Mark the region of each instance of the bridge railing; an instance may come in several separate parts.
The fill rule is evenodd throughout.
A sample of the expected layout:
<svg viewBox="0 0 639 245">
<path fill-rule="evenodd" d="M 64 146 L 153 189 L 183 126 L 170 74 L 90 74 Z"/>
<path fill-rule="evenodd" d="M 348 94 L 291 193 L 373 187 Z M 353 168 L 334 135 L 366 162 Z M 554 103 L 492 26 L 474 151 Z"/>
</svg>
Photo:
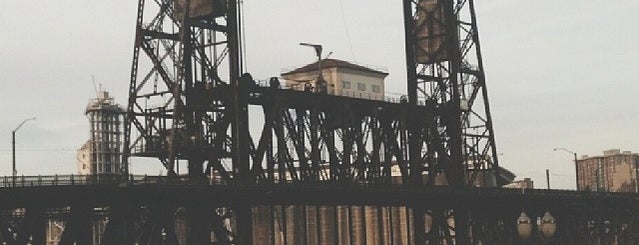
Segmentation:
<svg viewBox="0 0 639 245">
<path fill-rule="evenodd" d="M 187 176 L 175 176 L 131 175 L 126 176 L 120 175 L 50 175 L 48 176 L 0 176 L 0 189 L 5 188 L 60 186 L 124 186 L 147 185 L 186 186 L 228 186 L 228 183 L 224 183 L 221 179 L 214 176 L 195 180 Z M 257 187 L 281 187 L 286 188 L 291 187 L 302 188 L 306 187 L 334 189 L 335 188 L 349 188 L 374 189 L 378 190 L 385 189 L 391 190 L 406 189 L 414 189 L 419 186 L 405 185 L 398 183 L 381 183 L 347 182 L 324 181 L 312 182 L 305 182 L 283 181 L 285 182 L 265 183 L 254 184 Z M 461 189 L 474 192 L 491 192 L 491 191 L 519 193 L 523 194 L 528 193 L 554 193 L 558 194 L 576 192 L 573 190 L 551 189 L 552 190 L 540 189 L 516 189 L 492 187 L 462 187 Z M 586 191 L 578 191 L 578 192 L 591 195 L 638 195 L 633 192 L 608 192 Z M 422 188 L 438 191 L 449 191 L 448 186 L 423 186 Z"/>
<path fill-rule="evenodd" d="M 346 97 L 363 99 L 384 101 L 390 103 L 407 103 L 406 95 L 388 92 L 381 95 L 373 93 L 363 92 L 358 91 L 338 90 L 330 86 L 327 90 L 327 94 L 330 95 Z M 272 88 L 284 90 L 305 91 L 305 87 L 303 86 L 307 83 L 293 84 L 288 84 L 284 82 L 280 82 L 272 85 L 270 79 L 260 79 L 255 81 L 255 85 L 259 87 L 266 88 Z M 425 101 L 421 100 L 417 102 L 420 105 L 424 105 Z M 308 93 L 317 93 L 313 90 Z"/>
<path fill-rule="evenodd" d="M 54 186 L 74 186 L 97 185 L 120 185 L 124 184 L 131 185 L 154 184 L 162 184 L 183 185 L 196 183 L 185 177 L 150 176 L 148 175 L 130 175 L 126 176 L 120 175 L 51 175 L 49 176 L 8 176 L 0 177 L 0 188 L 21 187 Z M 214 183 L 208 180 L 198 181 L 197 184 L 211 185 Z"/>
</svg>

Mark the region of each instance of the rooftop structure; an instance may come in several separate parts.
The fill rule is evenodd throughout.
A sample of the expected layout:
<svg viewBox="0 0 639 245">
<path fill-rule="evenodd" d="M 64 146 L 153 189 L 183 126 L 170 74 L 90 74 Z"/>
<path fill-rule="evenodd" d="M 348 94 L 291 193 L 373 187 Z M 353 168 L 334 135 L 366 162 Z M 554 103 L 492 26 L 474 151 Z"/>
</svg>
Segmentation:
<svg viewBox="0 0 639 245">
<path fill-rule="evenodd" d="M 321 61 L 322 77 L 327 86 L 325 91 L 321 88 L 320 82 L 318 84 L 320 63 L 316 62 L 288 71 L 283 72 L 281 75 L 285 80 L 287 87 L 297 90 L 320 92 L 336 95 L 376 100 L 384 100 L 384 80 L 388 74 L 381 68 L 373 68 L 369 66 L 360 65 L 341 60 L 333 59 L 325 59 Z"/>
</svg>

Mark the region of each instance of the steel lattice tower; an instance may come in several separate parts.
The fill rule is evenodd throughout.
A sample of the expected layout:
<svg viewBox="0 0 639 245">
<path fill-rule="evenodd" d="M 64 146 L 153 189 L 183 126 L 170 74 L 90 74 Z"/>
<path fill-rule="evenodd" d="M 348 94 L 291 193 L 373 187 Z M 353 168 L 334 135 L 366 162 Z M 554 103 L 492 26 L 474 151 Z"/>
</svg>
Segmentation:
<svg viewBox="0 0 639 245">
<path fill-rule="evenodd" d="M 158 157 L 172 176 L 176 173 L 176 161 L 181 160 L 188 161 L 189 177 L 202 177 L 205 169 L 218 168 L 220 159 L 231 158 L 241 162 L 241 157 L 231 156 L 232 146 L 241 149 L 238 144 L 229 144 L 247 136 L 240 137 L 234 133 L 227 134 L 229 127 L 235 132 L 239 130 L 235 122 L 240 119 L 235 110 L 242 111 L 242 102 L 238 102 L 237 93 L 227 95 L 222 99 L 213 99 L 221 96 L 210 96 L 215 92 L 234 92 L 239 85 L 240 61 L 238 39 L 236 7 L 235 1 L 203 1 L 191 0 L 175 1 L 165 0 L 150 4 L 140 0 L 138 10 L 137 31 L 129 95 L 128 113 L 125 142 L 130 146 L 124 153 L 128 156 Z M 152 15 L 149 23 L 144 23 L 144 15 Z M 136 138 L 131 138 L 132 132 L 138 133 Z M 200 4 L 205 5 L 209 4 L 207 8 L 200 8 Z M 184 8 L 187 4 L 191 4 L 192 8 Z M 213 153 L 203 156 L 204 151 Z M 236 163 L 233 169 L 240 170 Z"/>
<path fill-rule="evenodd" d="M 212 171 L 221 176 L 225 183 L 240 183 L 247 179 L 243 176 L 248 174 L 248 134 L 246 93 L 240 96 L 239 74 L 241 70 L 237 2 L 233 0 L 167 0 L 149 1 L 139 0 L 136 32 L 125 133 L 124 159 L 133 156 L 158 158 L 166 168 L 169 176 L 176 176 L 180 161 L 187 163 L 189 181 L 196 182 L 206 181 L 205 176 Z M 210 228 L 210 215 L 222 221 L 229 211 L 221 209 L 213 213 L 195 204 L 191 207 L 186 207 L 190 230 L 188 235 L 190 244 L 205 244 L 211 229 L 216 231 L 218 241 L 224 245 L 233 239 L 226 230 L 225 222 L 214 222 L 216 227 Z M 234 207 L 238 230 L 248 231 L 241 236 L 235 236 L 236 242 L 242 243 L 242 239 L 250 240 L 250 226 L 244 228 L 241 208 Z M 171 227 L 172 220 L 159 221 L 161 227 Z M 223 167 L 223 161 L 232 163 L 231 171 Z M 175 235 L 168 234 L 171 239 L 175 239 Z M 128 161 L 123 165 L 128 168 Z"/>
<path fill-rule="evenodd" d="M 495 178 L 489 186 L 498 184 L 499 170 L 486 84 L 482 60 L 473 0 L 404 0 L 405 39 L 406 45 L 408 101 L 412 107 L 426 106 L 432 114 L 431 121 L 425 122 L 409 118 L 409 157 L 413 170 L 423 168 L 431 177 L 443 172 L 451 186 L 475 185 L 476 178 L 483 177 Z M 467 209 L 452 207 L 429 209 L 413 207 L 415 230 L 414 237 L 415 241 L 430 241 L 436 243 L 440 242 L 438 234 L 447 234 L 443 237 L 452 237 L 451 227 L 455 234 L 455 240 L 461 244 L 470 243 L 467 239 L 468 230 L 472 229 L 468 217 L 474 215 Z M 432 227 L 427 231 L 423 217 L 432 217 Z M 453 228 L 445 222 L 451 218 L 455 219 Z"/>
<path fill-rule="evenodd" d="M 439 173 L 443 171 L 452 185 L 471 184 L 483 172 L 494 175 L 495 181 L 499 179 L 498 162 L 479 40 L 473 0 L 404 0 L 405 32 L 409 104 L 416 106 L 423 104 L 432 109 L 436 128 L 434 132 L 422 132 L 413 130 L 410 135 L 410 151 L 411 159 L 427 159 L 423 166 L 430 172 Z M 421 122 L 412 122 L 414 127 Z"/>
</svg>

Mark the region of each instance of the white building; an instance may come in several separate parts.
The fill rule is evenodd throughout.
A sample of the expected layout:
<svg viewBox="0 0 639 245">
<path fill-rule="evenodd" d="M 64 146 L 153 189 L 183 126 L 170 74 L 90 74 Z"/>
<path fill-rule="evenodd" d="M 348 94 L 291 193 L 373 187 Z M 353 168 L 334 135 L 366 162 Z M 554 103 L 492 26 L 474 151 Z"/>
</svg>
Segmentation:
<svg viewBox="0 0 639 245">
<path fill-rule="evenodd" d="M 389 73 L 377 69 L 355 64 L 345 61 L 334 59 L 324 59 L 321 63 L 322 77 L 327 83 L 326 91 L 328 94 L 376 100 L 383 100 L 385 91 L 384 88 L 385 79 Z M 319 62 L 315 62 L 280 74 L 284 78 L 287 87 L 297 90 L 308 90 L 316 92 L 321 92 L 321 86 L 318 86 L 319 70 Z"/>
</svg>

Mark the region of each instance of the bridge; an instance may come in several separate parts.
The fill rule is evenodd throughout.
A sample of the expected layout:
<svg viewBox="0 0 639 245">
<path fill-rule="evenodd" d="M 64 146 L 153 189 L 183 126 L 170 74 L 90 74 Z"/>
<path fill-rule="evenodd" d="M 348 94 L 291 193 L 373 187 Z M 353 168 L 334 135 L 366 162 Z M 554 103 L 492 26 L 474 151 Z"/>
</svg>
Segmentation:
<svg viewBox="0 0 639 245">
<path fill-rule="evenodd" d="M 116 175 L 6 177 L 0 180 L 0 241 L 9 244 L 192 244 L 319 244 L 513 244 L 529 242 L 541 244 L 637 244 L 639 232 L 637 219 L 639 199 L 636 194 L 500 188 L 499 165 L 473 0 L 398 0 L 403 7 L 407 73 L 407 96 L 398 100 L 372 100 L 330 94 L 319 67 L 314 82 L 307 91 L 286 89 L 276 76 L 266 86 L 255 80 L 242 66 L 241 0 L 139 0 L 124 133 L 123 160 Z M 135 157 L 155 159 L 167 169 L 167 176 L 132 176 L 129 170 L 129 159 Z M 542 222 L 556 224 L 556 234 L 547 237 L 540 232 Z M 323 59 L 321 45 L 309 45 L 316 49 L 320 67 Z M 528 239 L 519 235 L 521 227 L 530 227 Z M 187 165 L 187 174 L 178 174 L 180 163 Z M 551 213 L 555 220 L 541 220 L 545 212 Z M 523 211 L 534 220 L 517 219 Z M 191 9 L 191 1 L 206 7 Z"/>
<path fill-rule="evenodd" d="M 634 193 L 583 192 L 556 190 L 490 188 L 369 184 L 346 185 L 342 183 L 286 183 L 253 185 L 240 187 L 220 184 L 213 180 L 199 181 L 161 176 L 130 176 L 126 178 L 92 178 L 84 176 L 30 176 L 17 178 L 13 183 L 11 177 L 3 177 L 0 189 L 0 203 L 1 215 L 0 239 L 8 244 L 44 244 L 47 222 L 63 222 L 65 229 L 60 240 L 63 244 L 89 244 L 94 242 L 91 222 L 108 220 L 99 240 L 104 244 L 123 244 L 129 241 L 133 244 L 180 244 L 179 235 L 168 229 L 157 230 L 178 217 L 183 220 L 191 207 L 201 213 L 203 208 L 211 212 L 221 208 L 248 205 L 256 216 L 260 211 L 275 209 L 285 215 L 294 215 L 290 210 L 302 211 L 305 217 L 319 216 L 319 212 L 313 213 L 308 211 L 321 207 L 353 207 L 386 210 L 400 207 L 419 208 L 427 211 L 427 215 L 432 215 L 439 210 L 455 208 L 457 218 L 461 212 L 471 221 L 468 244 L 514 244 L 520 242 L 516 229 L 516 219 L 523 210 L 531 216 L 539 216 L 548 210 L 557 218 L 557 232 L 552 241 L 556 244 L 593 244 L 597 241 L 604 243 L 632 244 L 635 240 L 639 224 L 635 215 L 639 210 L 639 200 Z M 310 231 L 289 230 L 283 237 L 293 237 L 290 242 L 300 239 L 314 245 L 323 238 L 325 243 L 339 244 L 345 234 L 323 237 L 309 237 Z M 437 222 L 431 220 L 425 224 L 428 230 L 436 230 Z M 432 234 L 427 240 L 436 244 L 444 238 Z M 119 233 L 126 219 L 131 233 Z M 332 212 L 333 217 L 321 217 L 334 220 L 339 220 L 338 212 Z M 373 219 L 378 225 L 383 228 L 384 219 Z M 454 229 L 445 222 L 445 230 Z M 277 225 L 270 224 L 273 231 Z"/>
</svg>

